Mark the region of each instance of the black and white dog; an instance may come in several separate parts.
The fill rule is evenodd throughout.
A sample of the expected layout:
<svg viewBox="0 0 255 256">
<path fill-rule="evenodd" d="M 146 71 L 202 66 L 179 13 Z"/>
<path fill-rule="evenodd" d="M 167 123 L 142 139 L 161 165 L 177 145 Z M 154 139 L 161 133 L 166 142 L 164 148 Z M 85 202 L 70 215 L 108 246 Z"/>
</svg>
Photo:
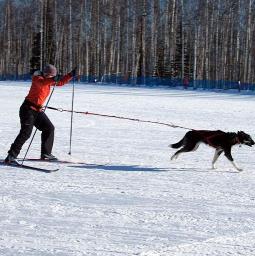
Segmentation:
<svg viewBox="0 0 255 256">
<path fill-rule="evenodd" d="M 183 147 L 175 153 L 171 158 L 171 160 L 176 159 L 182 153 L 186 152 L 195 151 L 198 147 L 200 143 L 206 144 L 216 149 L 214 157 L 212 163 L 212 168 L 215 169 L 215 163 L 222 152 L 223 152 L 227 158 L 239 172 L 243 170 L 241 168 L 237 167 L 231 154 L 231 149 L 233 145 L 239 144 L 243 144 L 248 146 L 252 146 L 255 144 L 251 136 L 242 131 L 238 131 L 237 133 L 231 132 L 224 132 L 220 130 L 215 131 L 205 130 L 193 130 L 187 132 L 183 138 L 178 142 L 174 144 L 168 145 L 173 148 L 178 148 Z"/>
</svg>

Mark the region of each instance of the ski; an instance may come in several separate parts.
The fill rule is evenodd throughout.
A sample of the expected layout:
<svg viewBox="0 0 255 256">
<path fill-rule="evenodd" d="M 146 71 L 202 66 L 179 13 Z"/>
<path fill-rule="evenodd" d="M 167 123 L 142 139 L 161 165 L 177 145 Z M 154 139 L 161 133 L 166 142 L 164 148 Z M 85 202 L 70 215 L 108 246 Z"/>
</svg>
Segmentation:
<svg viewBox="0 0 255 256">
<path fill-rule="evenodd" d="M 10 167 L 21 168 L 25 169 L 38 171 L 46 173 L 50 173 L 58 171 L 60 169 L 49 169 L 36 167 L 28 165 L 25 165 L 20 163 L 16 161 L 8 164 L 3 161 L 1 161 L 0 164 L 3 166 Z"/>
<path fill-rule="evenodd" d="M 64 160 L 51 160 L 36 158 L 27 158 L 25 159 L 24 160 L 24 161 L 39 162 L 55 163 L 64 164 L 85 164 L 87 163 L 81 162 L 72 161 Z M 17 160 L 21 161 L 24 159 L 20 158 Z"/>
</svg>

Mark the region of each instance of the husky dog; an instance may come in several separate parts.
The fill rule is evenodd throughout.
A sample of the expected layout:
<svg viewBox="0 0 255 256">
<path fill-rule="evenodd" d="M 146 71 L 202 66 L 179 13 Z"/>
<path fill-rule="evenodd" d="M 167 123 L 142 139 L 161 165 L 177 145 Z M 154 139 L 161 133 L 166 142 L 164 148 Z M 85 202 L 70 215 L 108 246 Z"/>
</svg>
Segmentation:
<svg viewBox="0 0 255 256">
<path fill-rule="evenodd" d="M 237 167 L 231 154 L 231 149 L 233 145 L 239 144 L 243 144 L 251 147 L 255 144 L 251 136 L 242 131 L 238 131 L 237 133 L 231 132 L 224 132 L 220 130 L 215 131 L 205 130 L 192 130 L 188 131 L 180 141 L 174 144 L 169 145 L 169 147 L 176 148 L 182 148 L 176 152 L 171 158 L 171 160 L 176 159 L 182 153 L 186 152 L 195 151 L 198 147 L 201 142 L 215 148 L 215 154 L 212 163 L 212 168 L 215 169 L 215 162 L 223 151 L 226 157 L 238 171 L 242 171 L 242 168 Z"/>
</svg>

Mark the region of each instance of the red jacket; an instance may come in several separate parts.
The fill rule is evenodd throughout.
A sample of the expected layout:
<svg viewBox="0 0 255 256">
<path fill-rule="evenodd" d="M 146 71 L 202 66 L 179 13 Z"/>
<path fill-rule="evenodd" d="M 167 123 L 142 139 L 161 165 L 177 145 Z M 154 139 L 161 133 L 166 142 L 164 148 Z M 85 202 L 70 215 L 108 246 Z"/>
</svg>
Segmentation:
<svg viewBox="0 0 255 256">
<path fill-rule="evenodd" d="M 50 93 L 51 89 L 49 88 L 52 86 L 56 83 L 53 79 L 54 78 L 46 78 L 41 75 L 34 75 L 32 78 L 32 84 L 29 92 L 25 99 L 30 102 L 34 105 L 38 107 L 37 108 L 33 107 L 31 107 L 32 109 L 37 110 L 41 108 L 45 102 Z M 67 83 L 72 79 L 72 75 L 69 73 L 62 77 L 62 79 L 57 82 L 56 86 L 62 86 Z"/>
</svg>

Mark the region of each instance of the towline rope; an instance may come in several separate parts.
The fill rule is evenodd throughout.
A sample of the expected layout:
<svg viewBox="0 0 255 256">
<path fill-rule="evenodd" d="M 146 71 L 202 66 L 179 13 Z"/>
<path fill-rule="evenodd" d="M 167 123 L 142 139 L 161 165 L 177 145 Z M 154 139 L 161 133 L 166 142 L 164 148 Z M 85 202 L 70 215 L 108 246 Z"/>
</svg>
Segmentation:
<svg viewBox="0 0 255 256">
<path fill-rule="evenodd" d="M 162 125 L 174 128 L 180 128 L 188 130 L 193 130 L 193 129 L 182 126 L 176 125 L 171 123 L 157 122 L 158 121 L 143 120 L 136 118 L 132 118 L 119 116 L 113 115 L 102 114 L 85 111 L 74 111 L 61 108 L 57 108 L 48 106 L 47 109 L 55 110 L 61 112 L 72 112 L 78 114 L 91 115 L 104 117 L 109 118 L 113 118 L 126 120 L 139 122 L 157 124 Z"/>
</svg>

